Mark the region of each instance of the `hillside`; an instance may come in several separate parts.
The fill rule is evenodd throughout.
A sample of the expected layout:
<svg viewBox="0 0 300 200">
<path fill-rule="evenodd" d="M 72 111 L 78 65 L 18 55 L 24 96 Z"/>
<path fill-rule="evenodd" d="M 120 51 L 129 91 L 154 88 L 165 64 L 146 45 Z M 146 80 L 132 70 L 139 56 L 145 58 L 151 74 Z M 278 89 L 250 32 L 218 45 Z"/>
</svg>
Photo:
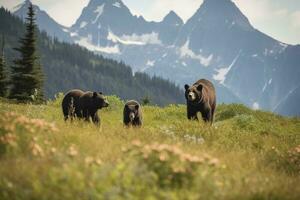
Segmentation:
<svg viewBox="0 0 300 200">
<path fill-rule="evenodd" d="M 295 118 L 286 118 L 262 111 L 254 111 L 241 105 L 221 105 L 217 107 L 216 121 L 212 127 L 196 122 L 186 120 L 184 105 L 173 105 L 163 108 L 151 106 L 143 107 L 144 117 L 144 125 L 141 129 L 124 128 L 122 124 L 122 114 L 123 102 L 115 97 L 109 97 L 110 107 L 101 111 L 102 125 L 99 129 L 92 125 L 76 121 L 72 123 L 64 123 L 60 105 L 62 97 L 41 106 L 17 104 L 0 100 L 0 199 L 4 200 L 27 199 L 73 199 L 183 199 L 266 199 L 300 199 L 299 181 L 300 165 L 300 120 Z"/>
<path fill-rule="evenodd" d="M 121 62 L 118 62 L 110 59 L 106 59 L 89 51 L 84 48 L 77 45 L 59 42 L 58 40 L 49 38 L 45 32 L 38 32 L 38 47 L 42 64 L 46 77 L 45 91 L 48 98 L 53 98 L 56 93 L 61 92 L 66 92 L 71 89 L 78 88 L 85 90 L 101 91 L 106 94 L 117 95 L 124 99 L 135 99 L 140 100 L 145 97 L 149 97 L 152 104 L 164 105 L 172 103 L 178 103 L 183 102 L 184 96 L 182 91 L 172 83 L 156 77 L 151 78 L 147 75 L 143 73 L 133 73 L 130 67 Z M 0 35 L 4 35 L 6 41 L 5 54 L 7 62 L 11 65 L 13 60 L 17 55 L 13 48 L 18 47 L 18 41 L 24 34 L 25 27 L 22 21 L 8 12 L 4 8 L 0 8 Z"/>
</svg>

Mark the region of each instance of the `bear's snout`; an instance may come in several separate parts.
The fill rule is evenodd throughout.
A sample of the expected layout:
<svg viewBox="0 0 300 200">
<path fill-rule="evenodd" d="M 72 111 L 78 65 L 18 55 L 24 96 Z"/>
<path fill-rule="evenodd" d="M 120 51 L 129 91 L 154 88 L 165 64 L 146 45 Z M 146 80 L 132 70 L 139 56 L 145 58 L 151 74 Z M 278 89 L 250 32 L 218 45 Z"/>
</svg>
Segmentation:
<svg viewBox="0 0 300 200">
<path fill-rule="evenodd" d="M 135 117 L 135 115 L 132 111 L 129 115 L 130 121 L 133 121 Z"/>
<path fill-rule="evenodd" d="M 104 100 L 104 107 L 108 107 L 109 106 L 109 102 L 106 100 Z"/>
<path fill-rule="evenodd" d="M 194 92 L 189 92 L 188 94 L 188 98 L 190 101 L 194 101 L 196 98 L 196 96 Z"/>
</svg>

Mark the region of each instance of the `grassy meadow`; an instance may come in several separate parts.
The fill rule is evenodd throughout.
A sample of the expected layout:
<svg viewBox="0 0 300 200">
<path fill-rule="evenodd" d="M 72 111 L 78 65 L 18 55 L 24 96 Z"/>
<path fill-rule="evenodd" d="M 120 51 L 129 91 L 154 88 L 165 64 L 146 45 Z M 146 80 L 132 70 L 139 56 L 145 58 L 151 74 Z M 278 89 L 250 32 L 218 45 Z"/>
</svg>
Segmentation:
<svg viewBox="0 0 300 200">
<path fill-rule="evenodd" d="M 62 95 L 55 100 L 43 105 L 17 104 L 4 100 L 0 101 L 0 200 L 29 199 L 71 200 L 116 199 L 221 199 L 300 199 L 300 119 L 282 117 L 268 112 L 254 111 L 241 105 L 218 105 L 214 123 L 212 127 L 202 122 L 188 121 L 186 117 L 186 107 L 182 105 L 172 105 L 162 108 L 154 106 L 143 106 L 144 124 L 142 128 L 124 128 L 122 122 L 123 102 L 113 95 L 109 97 L 110 107 L 100 111 L 101 121 L 101 127 L 96 127 L 92 124 L 77 121 L 64 123 L 61 108 Z"/>
</svg>

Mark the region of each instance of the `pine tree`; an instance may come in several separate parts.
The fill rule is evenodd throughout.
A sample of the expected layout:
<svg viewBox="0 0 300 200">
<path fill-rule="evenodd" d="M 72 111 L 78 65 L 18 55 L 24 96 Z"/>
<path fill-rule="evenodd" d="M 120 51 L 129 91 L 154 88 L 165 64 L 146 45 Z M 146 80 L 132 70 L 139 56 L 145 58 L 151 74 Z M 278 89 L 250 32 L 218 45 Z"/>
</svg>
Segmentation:
<svg viewBox="0 0 300 200">
<path fill-rule="evenodd" d="M 15 64 L 12 68 L 11 83 L 10 98 L 16 99 L 20 101 L 35 101 L 39 102 L 44 99 L 43 90 L 43 81 L 44 77 L 42 71 L 42 69 L 37 56 L 36 43 L 36 32 L 35 16 L 34 9 L 31 3 L 29 4 L 28 11 L 26 21 L 26 32 L 24 37 L 20 39 L 20 47 L 14 49 L 20 54 L 20 58 L 15 60 L 14 63 Z"/>
<path fill-rule="evenodd" d="M 8 84 L 7 79 L 6 62 L 5 64 L 4 50 L 5 42 L 4 37 L 3 35 L 2 40 L 0 56 L 0 97 L 6 97 L 7 93 Z"/>
</svg>

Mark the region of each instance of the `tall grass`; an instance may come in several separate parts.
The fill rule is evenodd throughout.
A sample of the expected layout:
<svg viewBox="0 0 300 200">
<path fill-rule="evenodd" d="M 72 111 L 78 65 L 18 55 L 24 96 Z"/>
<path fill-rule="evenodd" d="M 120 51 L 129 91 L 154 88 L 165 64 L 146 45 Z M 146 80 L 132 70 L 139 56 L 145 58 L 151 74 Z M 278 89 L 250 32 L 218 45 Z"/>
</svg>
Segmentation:
<svg viewBox="0 0 300 200">
<path fill-rule="evenodd" d="M 125 128 L 122 123 L 123 102 L 115 96 L 109 97 L 110 107 L 100 111 L 101 121 L 101 127 L 79 121 L 64 123 L 60 105 L 63 95 L 59 95 L 57 99 L 49 102 L 45 105 L 33 105 L 17 104 L 2 100 L 0 104 L 0 199 L 160 199 L 300 199 L 300 120 L 296 118 L 286 118 L 263 111 L 254 111 L 241 105 L 218 105 L 214 125 L 210 126 L 202 122 L 187 121 L 184 105 L 171 105 L 164 108 L 149 106 L 143 106 L 144 124 L 142 128 Z"/>
</svg>

